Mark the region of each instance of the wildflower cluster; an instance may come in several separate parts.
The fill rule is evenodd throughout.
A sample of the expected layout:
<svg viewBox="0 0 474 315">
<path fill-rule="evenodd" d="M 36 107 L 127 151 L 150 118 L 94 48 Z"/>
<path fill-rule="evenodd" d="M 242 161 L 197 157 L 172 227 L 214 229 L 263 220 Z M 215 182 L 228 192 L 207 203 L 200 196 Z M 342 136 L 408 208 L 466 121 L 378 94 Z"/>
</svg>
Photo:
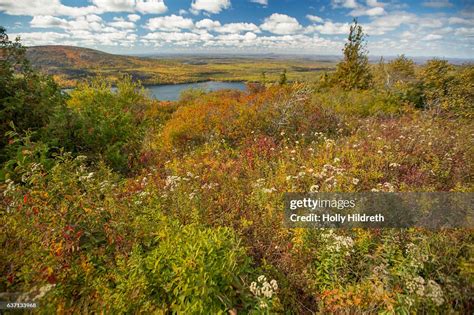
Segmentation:
<svg viewBox="0 0 474 315">
<path fill-rule="evenodd" d="M 425 281 L 425 279 L 420 276 L 417 276 L 408 280 L 406 283 L 406 288 L 409 293 L 417 295 L 417 299 L 426 300 L 432 303 L 437 306 L 443 305 L 444 301 L 444 297 L 443 292 L 439 284 L 432 280 Z"/>
<path fill-rule="evenodd" d="M 268 308 L 272 301 L 272 299 L 278 290 L 278 285 L 276 280 L 272 280 L 268 283 L 266 276 L 260 275 L 257 279 L 257 281 L 252 282 L 250 286 L 250 292 L 259 300 L 258 306 L 260 309 L 264 309 Z"/>
<path fill-rule="evenodd" d="M 354 240 L 349 236 L 337 235 L 333 229 L 329 229 L 329 230 L 321 235 L 322 239 L 326 245 L 326 249 L 330 252 L 335 253 L 343 252 L 348 257 L 353 250 Z"/>
</svg>

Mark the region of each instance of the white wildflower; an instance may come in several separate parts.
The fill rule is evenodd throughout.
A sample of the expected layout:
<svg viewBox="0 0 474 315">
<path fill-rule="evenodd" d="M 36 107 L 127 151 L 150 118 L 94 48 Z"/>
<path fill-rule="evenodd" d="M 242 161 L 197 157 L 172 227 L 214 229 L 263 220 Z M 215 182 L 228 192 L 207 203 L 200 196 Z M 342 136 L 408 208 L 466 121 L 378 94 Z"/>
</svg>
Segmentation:
<svg viewBox="0 0 474 315">
<path fill-rule="evenodd" d="M 319 188 L 319 185 L 312 185 L 310 188 L 310 192 L 318 192 Z"/>
</svg>

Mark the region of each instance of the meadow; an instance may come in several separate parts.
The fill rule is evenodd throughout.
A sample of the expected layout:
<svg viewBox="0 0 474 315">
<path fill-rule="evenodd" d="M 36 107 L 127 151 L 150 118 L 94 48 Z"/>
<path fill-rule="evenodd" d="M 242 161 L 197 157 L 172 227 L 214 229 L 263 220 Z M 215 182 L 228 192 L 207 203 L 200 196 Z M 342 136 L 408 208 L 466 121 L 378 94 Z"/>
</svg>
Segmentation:
<svg viewBox="0 0 474 315">
<path fill-rule="evenodd" d="M 472 229 L 289 229 L 283 227 L 282 197 L 285 192 L 438 191 L 473 192 L 474 157 L 474 65 L 454 67 L 444 60 L 433 59 L 421 66 L 404 57 L 370 66 L 360 44 L 362 31 L 356 23 L 351 30 L 344 57 L 334 71 L 305 80 L 280 75 L 249 83 L 246 91 L 185 91 L 176 103 L 150 99 L 139 82 L 127 75 L 116 81 L 104 77 L 83 81 L 67 96 L 53 78 L 34 69 L 25 58 L 26 49 L 2 33 L 0 156 L 1 221 L 0 292 L 23 292 L 16 300 L 39 301 L 38 314 L 108 313 L 271 314 L 357 313 L 406 314 L 472 313 L 474 306 L 474 235 Z M 248 75 L 226 65 L 213 66 L 234 73 L 240 79 Z M 261 62 L 262 69 L 272 68 Z"/>
</svg>

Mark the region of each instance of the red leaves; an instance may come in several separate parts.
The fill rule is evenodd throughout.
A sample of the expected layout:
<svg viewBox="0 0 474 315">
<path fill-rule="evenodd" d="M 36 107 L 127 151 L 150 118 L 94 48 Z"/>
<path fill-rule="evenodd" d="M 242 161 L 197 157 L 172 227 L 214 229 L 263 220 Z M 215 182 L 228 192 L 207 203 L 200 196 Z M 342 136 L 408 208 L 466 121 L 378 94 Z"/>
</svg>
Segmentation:
<svg viewBox="0 0 474 315">
<path fill-rule="evenodd" d="M 12 273 L 10 273 L 7 277 L 7 282 L 8 280 L 9 284 L 13 284 L 15 277 L 16 276 Z"/>
</svg>

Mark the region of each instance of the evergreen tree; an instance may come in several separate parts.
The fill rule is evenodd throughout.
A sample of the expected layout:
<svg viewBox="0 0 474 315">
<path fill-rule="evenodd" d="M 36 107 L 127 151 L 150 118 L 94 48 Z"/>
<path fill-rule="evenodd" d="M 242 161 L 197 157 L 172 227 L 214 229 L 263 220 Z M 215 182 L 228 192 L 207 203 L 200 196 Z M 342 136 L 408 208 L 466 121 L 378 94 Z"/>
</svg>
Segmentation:
<svg viewBox="0 0 474 315">
<path fill-rule="evenodd" d="M 284 69 L 282 73 L 280 75 L 279 84 L 281 85 L 285 85 L 287 82 L 286 69 Z"/>
<path fill-rule="evenodd" d="M 355 18 L 354 21 L 350 28 L 350 31 L 347 42 L 343 50 L 344 58 L 337 66 L 337 68 L 333 78 L 334 78 L 335 83 L 345 90 L 358 89 L 366 89 L 370 87 L 372 81 L 372 77 L 369 66 L 368 61 L 365 38 L 366 36 Z"/>
</svg>

